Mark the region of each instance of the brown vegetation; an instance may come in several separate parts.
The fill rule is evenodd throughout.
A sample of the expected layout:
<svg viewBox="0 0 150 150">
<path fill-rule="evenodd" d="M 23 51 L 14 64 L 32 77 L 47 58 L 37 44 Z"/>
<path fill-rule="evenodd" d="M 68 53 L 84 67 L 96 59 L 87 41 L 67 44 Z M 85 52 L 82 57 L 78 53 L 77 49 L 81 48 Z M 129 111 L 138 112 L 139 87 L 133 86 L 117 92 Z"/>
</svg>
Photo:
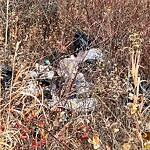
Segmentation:
<svg viewBox="0 0 150 150">
<path fill-rule="evenodd" d="M 0 149 L 44 149 L 54 149 L 63 150 L 61 149 L 90 150 L 96 148 L 102 150 L 121 150 L 132 150 L 143 149 L 148 150 L 148 144 L 150 132 L 149 125 L 149 106 L 145 105 L 147 103 L 144 97 L 139 95 L 138 91 L 133 90 L 133 97 L 130 104 L 128 103 L 129 85 L 129 76 L 133 77 L 134 84 L 137 90 L 142 79 L 150 80 L 149 72 L 150 72 L 149 30 L 149 0 L 84 0 L 22 0 L 18 1 L 14 0 L 0 0 L 1 15 L 0 24 L 0 62 L 12 67 L 13 73 L 13 78 L 10 89 L 5 91 L 1 91 L 0 120 Z M 80 113 L 76 111 L 71 112 L 68 110 L 64 112 L 69 116 L 69 121 L 63 124 L 57 122 L 62 116 L 63 108 L 57 108 L 49 109 L 48 103 L 43 97 L 43 93 L 23 95 L 22 90 L 26 87 L 28 82 L 31 77 L 26 72 L 34 67 L 35 62 L 43 63 L 46 58 L 51 61 L 55 70 L 58 63 L 62 58 L 71 53 L 74 34 L 78 29 L 88 34 L 92 40 L 92 47 L 100 47 L 106 57 L 105 62 L 98 67 L 96 71 L 89 71 L 86 76 L 93 80 L 95 86 L 91 89 L 90 93 L 92 97 L 98 99 L 98 104 L 95 110 L 89 114 Z"/>
</svg>

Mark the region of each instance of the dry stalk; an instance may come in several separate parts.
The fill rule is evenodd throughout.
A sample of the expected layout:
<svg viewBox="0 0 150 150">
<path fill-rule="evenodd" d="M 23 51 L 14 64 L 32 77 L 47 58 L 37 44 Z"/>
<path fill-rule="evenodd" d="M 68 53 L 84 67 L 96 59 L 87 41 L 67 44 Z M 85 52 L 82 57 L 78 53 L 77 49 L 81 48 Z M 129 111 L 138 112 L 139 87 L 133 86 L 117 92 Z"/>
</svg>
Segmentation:
<svg viewBox="0 0 150 150">
<path fill-rule="evenodd" d="M 132 54 L 132 75 L 135 87 L 136 91 L 136 93 L 134 95 L 134 99 L 133 103 L 136 104 L 138 103 L 138 99 L 139 89 L 140 81 L 140 77 L 138 77 L 139 64 L 140 56 L 140 51 L 136 51 L 136 53 L 133 49 Z"/>
<path fill-rule="evenodd" d="M 140 84 L 139 69 L 140 60 L 141 50 L 139 47 L 141 43 L 140 42 L 136 42 L 137 38 L 138 39 L 136 34 L 133 39 L 133 44 L 131 57 L 132 59 L 131 58 L 132 62 L 132 69 L 131 69 L 133 81 L 134 83 L 134 90 L 137 90 L 133 92 L 135 93 L 134 94 L 133 103 L 135 107 L 136 107 L 136 106 L 139 102 L 139 88 Z M 144 103 L 144 100 L 142 96 L 141 100 L 142 98 L 140 109 L 139 107 L 139 112 L 135 113 L 135 116 L 132 117 L 134 118 L 136 125 L 136 133 L 140 142 L 141 142 L 142 149 L 144 149 L 142 136 L 141 133 L 142 132 L 139 125 L 139 120 L 140 120 L 142 116 L 141 115 L 142 108 Z M 136 49 L 133 48 L 136 47 Z M 139 118 L 138 116 L 139 113 Z M 141 42 L 141 39 L 140 40 Z"/>
</svg>

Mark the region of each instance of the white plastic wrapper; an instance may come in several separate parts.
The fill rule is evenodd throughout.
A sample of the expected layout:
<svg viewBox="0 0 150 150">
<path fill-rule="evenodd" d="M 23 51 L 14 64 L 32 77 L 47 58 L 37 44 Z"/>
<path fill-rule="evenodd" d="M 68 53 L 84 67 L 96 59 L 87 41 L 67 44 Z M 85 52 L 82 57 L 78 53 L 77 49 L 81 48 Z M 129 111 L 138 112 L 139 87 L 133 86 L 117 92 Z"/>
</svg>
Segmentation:
<svg viewBox="0 0 150 150">
<path fill-rule="evenodd" d="M 100 62 L 103 62 L 104 60 L 104 56 L 102 52 L 99 48 L 93 48 L 88 51 L 84 51 L 86 52 L 82 51 L 80 52 L 77 57 L 78 57 L 78 60 L 79 58 L 82 62 L 82 60 L 85 61 L 89 59 L 89 60 L 93 60 L 91 59 L 96 60 Z"/>
<path fill-rule="evenodd" d="M 57 72 L 59 76 L 64 76 L 66 78 L 70 77 L 68 78 L 74 78 L 76 74 L 78 69 L 78 63 L 79 63 L 78 59 L 74 56 L 72 54 L 70 58 L 64 58 L 64 59 L 60 61 L 59 66 L 59 68 Z"/>
<path fill-rule="evenodd" d="M 60 61 L 59 66 L 59 68 L 57 72 L 58 72 L 59 76 L 69 77 L 74 78 L 76 73 L 77 73 L 78 68 L 78 64 L 83 61 L 83 62 L 89 59 L 90 60 L 96 60 L 100 62 L 103 62 L 104 61 L 103 56 L 104 58 L 102 51 L 98 48 L 93 48 L 88 51 L 80 51 L 80 52 L 77 56 L 76 58 L 74 55 L 70 55 L 72 56 L 69 58 L 64 58 L 64 59 Z"/>
<path fill-rule="evenodd" d="M 29 71 L 31 77 L 36 77 L 34 78 L 38 77 L 38 73 L 35 71 Z"/>
<path fill-rule="evenodd" d="M 38 64 L 37 62 L 35 65 L 36 70 L 39 72 L 47 72 L 51 70 L 49 68 L 46 64 L 46 66 Z"/>
<path fill-rule="evenodd" d="M 84 112 L 90 111 L 94 111 L 95 107 L 96 108 L 98 101 L 97 100 L 93 98 L 82 99 L 74 98 L 76 99 L 72 99 L 68 100 L 67 107 L 68 108 L 74 110 L 76 110 Z"/>
<path fill-rule="evenodd" d="M 88 59 L 95 59 L 100 62 L 103 62 L 104 61 L 103 56 L 104 58 L 103 54 L 99 48 L 93 48 L 91 49 L 90 49 L 84 60 L 84 61 Z"/>
<path fill-rule="evenodd" d="M 35 84 L 31 81 L 30 80 L 28 87 L 29 92 L 32 93 L 38 93 L 39 92 L 39 88 L 35 85 L 37 84 Z"/>
<path fill-rule="evenodd" d="M 29 72 L 31 76 L 36 78 L 37 77 L 41 78 L 42 79 L 46 79 L 44 78 L 48 79 L 52 79 L 54 76 L 54 71 L 50 70 L 50 67 L 46 65 L 46 66 L 38 64 L 39 63 L 36 63 L 35 68 L 36 68 L 35 71 L 31 71 Z"/>
<path fill-rule="evenodd" d="M 82 73 L 78 73 L 76 79 L 76 81 L 75 81 L 77 85 L 77 86 L 76 90 L 78 94 L 82 94 L 88 92 L 89 88 L 89 85 L 87 81 L 86 83 L 86 81 L 83 74 Z"/>
<path fill-rule="evenodd" d="M 23 90 L 22 92 L 25 93 L 34 94 L 32 95 L 37 95 L 40 91 L 40 90 L 36 84 L 37 83 L 33 83 L 35 82 L 31 80 L 32 81 L 29 81 L 27 85 Z"/>
</svg>

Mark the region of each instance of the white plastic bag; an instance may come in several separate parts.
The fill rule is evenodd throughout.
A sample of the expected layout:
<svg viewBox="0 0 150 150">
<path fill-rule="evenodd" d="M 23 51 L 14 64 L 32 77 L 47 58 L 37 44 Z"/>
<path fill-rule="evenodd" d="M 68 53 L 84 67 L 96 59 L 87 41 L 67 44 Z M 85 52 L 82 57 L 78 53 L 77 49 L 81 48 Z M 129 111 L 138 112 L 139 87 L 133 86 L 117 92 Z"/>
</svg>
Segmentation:
<svg viewBox="0 0 150 150">
<path fill-rule="evenodd" d="M 77 58 L 73 55 L 72 54 L 70 58 L 64 58 L 64 59 L 60 61 L 59 66 L 59 70 L 58 68 L 57 72 L 59 76 L 64 76 L 66 79 L 68 77 L 73 79 L 75 76 L 77 72 L 78 68 L 78 64 L 79 62 Z"/>
<path fill-rule="evenodd" d="M 88 51 L 82 51 L 79 53 L 77 57 L 79 57 L 77 58 L 81 60 L 79 61 L 93 60 L 91 59 L 96 60 L 100 62 L 103 62 L 104 61 L 104 57 L 102 51 L 98 48 L 93 48 Z"/>
</svg>

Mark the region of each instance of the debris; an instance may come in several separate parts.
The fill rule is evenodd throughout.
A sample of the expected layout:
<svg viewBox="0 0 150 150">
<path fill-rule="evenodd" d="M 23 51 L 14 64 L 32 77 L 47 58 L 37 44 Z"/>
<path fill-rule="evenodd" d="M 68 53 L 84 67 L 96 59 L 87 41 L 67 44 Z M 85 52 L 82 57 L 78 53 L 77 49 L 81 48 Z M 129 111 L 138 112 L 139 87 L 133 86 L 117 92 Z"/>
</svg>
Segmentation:
<svg viewBox="0 0 150 150">
<path fill-rule="evenodd" d="M 36 85 L 36 83 L 31 80 L 31 82 L 30 80 L 25 88 L 24 90 L 23 88 L 23 92 L 32 94 L 37 95 L 40 91 L 39 87 Z"/>
<path fill-rule="evenodd" d="M 44 96 L 44 99 L 47 99 L 49 103 L 49 107 L 51 108 L 55 105 L 60 101 L 60 92 L 63 87 L 64 84 L 67 84 L 67 87 L 72 86 L 70 92 L 65 94 L 69 94 L 74 91 L 73 95 L 69 96 L 69 98 L 65 107 L 65 109 L 82 111 L 83 112 L 92 111 L 96 108 L 97 100 L 92 98 L 81 98 L 83 94 L 85 94 L 89 92 L 90 83 L 85 80 L 84 74 L 81 73 L 79 69 L 79 65 L 81 62 L 90 63 L 96 63 L 96 61 L 103 62 L 103 55 L 100 49 L 99 48 L 85 49 L 90 46 L 91 41 L 87 35 L 82 32 L 78 31 L 75 33 L 74 40 L 74 50 L 73 55 L 67 58 L 67 57 L 61 60 L 60 60 L 58 68 L 54 70 L 51 65 L 51 62 L 47 59 L 44 61 L 45 65 L 42 65 L 38 63 L 35 64 L 35 68 L 27 72 L 30 74 L 31 80 L 27 82 L 27 86 L 23 90 L 25 93 L 36 94 L 36 95 L 43 92 Z M 5 74 L 7 75 L 4 80 L 9 80 L 11 79 L 12 71 L 10 70 L 5 69 Z M 57 86 L 57 82 L 62 79 L 61 86 Z M 65 116 L 60 119 L 65 120 Z M 64 102 L 61 102 L 62 107 Z"/>
<path fill-rule="evenodd" d="M 44 79 L 48 78 L 46 79 L 52 79 L 54 75 L 54 71 L 50 70 L 53 68 L 51 66 L 47 65 L 46 66 L 38 64 L 39 63 L 36 63 L 35 68 L 36 68 L 36 72 L 40 79 L 44 78 Z"/>
<path fill-rule="evenodd" d="M 58 68 L 57 72 L 59 76 L 64 76 L 65 78 L 69 78 L 68 77 L 72 79 L 74 78 L 77 72 L 78 68 L 78 64 L 79 62 L 77 58 L 73 55 L 72 54 L 70 58 L 64 58 L 64 59 L 60 61 L 59 66 L 59 70 Z"/>
<path fill-rule="evenodd" d="M 72 99 L 69 99 L 66 106 L 67 109 L 76 110 L 80 111 L 81 112 L 89 112 L 94 111 L 98 102 L 96 99 L 92 98 L 80 99 L 82 98 L 76 98 Z"/>
<path fill-rule="evenodd" d="M 82 94 L 88 92 L 89 90 L 89 85 L 87 81 L 86 83 L 86 81 L 83 74 L 82 73 L 78 73 L 76 79 L 75 83 L 77 86 L 76 85 L 76 90 L 78 94 Z"/>
<path fill-rule="evenodd" d="M 45 60 L 45 63 L 48 65 L 50 65 L 50 61 L 49 60 Z"/>
<path fill-rule="evenodd" d="M 75 33 L 74 40 L 74 44 L 73 42 L 74 46 L 74 49 L 73 54 L 76 56 L 80 51 L 85 50 L 88 46 L 89 48 L 89 46 L 91 42 L 91 41 L 88 36 L 84 33 L 80 31 L 78 31 Z"/>
<path fill-rule="evenodd" d="M 84 59 L 83 61 L 85 62 L 86 61 L 92 62 L 93 60 L 97 60 L 99 62 L 104 62 L 104 56 L 100 48 L 91 48 L 93 49 L 89 49 L 89 50 L 84 52 L 82 51 L 81 50 L 77 56 L 79 60 L 80 57 L 81 60 Z"/>
<path fill-rule="evenodd" d="M 12 78 L 12 69 L 8 66 L 4 65 L 0 65 L 1 77 L 2 77 L 1 82 L 2 87 L 5 88 L 9 86 Z"/>
</svg>

